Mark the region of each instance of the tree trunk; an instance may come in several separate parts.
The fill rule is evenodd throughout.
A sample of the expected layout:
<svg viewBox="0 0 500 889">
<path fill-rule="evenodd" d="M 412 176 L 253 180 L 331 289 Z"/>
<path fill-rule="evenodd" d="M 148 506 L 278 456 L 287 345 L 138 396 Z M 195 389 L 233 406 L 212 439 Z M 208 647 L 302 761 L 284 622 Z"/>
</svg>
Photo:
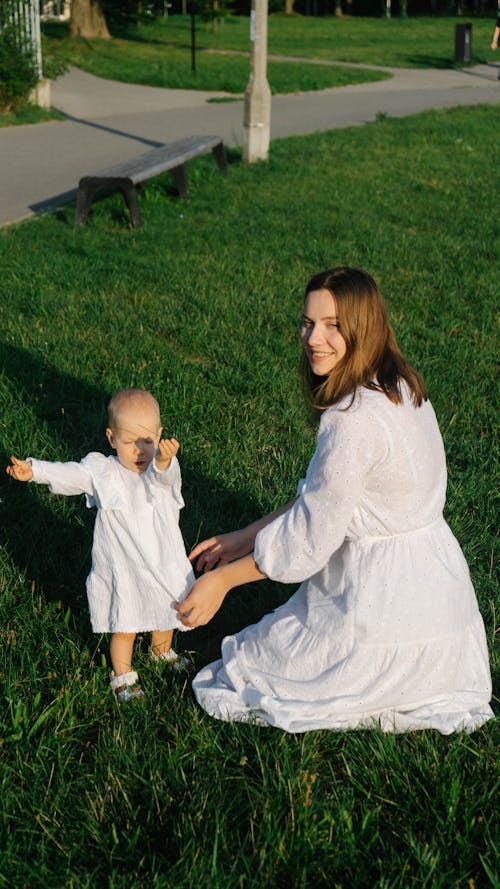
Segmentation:
<svg viewBox="0 0 500 889">
<path fill-rule="evenodd" d="M 111 36 L 108 29 L 105 17 L 100 4 L 100 0 L 73 0 L 72 7 L 72 14 L 70 24 L 69 33 L 70 37 L 98 38 L 105 39 L 110 39 Z"/>
<path fill-rule="evenodd" d="M 286 0 L 286 6 L 285 11 L 286 15 L 292 15 L 294 11 L 294 0 Z"/>
</svg>

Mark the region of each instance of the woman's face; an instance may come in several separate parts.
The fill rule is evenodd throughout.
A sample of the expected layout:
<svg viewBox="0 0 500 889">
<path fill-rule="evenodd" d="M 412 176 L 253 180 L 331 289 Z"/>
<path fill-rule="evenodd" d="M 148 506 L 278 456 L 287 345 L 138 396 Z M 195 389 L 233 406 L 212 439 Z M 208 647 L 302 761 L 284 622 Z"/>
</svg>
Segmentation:
<svg viewBox="0 0 500 889">
<path fill-rule="evenodd" d="M 301 328 L 301 338 L 303 347 L 314 374 L 321 376 L 327 376 L 346 354 L 346 345 L 343 337 L 339 329 L 336 301 L 331 292 L 327 288 L 308 292 L 304 306 Z"/>
</svg>

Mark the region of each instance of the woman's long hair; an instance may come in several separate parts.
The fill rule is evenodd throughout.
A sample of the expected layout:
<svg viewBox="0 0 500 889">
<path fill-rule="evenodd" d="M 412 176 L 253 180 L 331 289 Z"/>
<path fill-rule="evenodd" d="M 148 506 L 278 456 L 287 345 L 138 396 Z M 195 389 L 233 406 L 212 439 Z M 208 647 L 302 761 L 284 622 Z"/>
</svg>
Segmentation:
<svg viewBox="0 0 500 889">
<path fill-rule="evenodd" d="M 313 371 L 303 350 L 301 361 L 301 378 L 304 392 L 308 401 L 318 414 L 351 394 L 353 400 L 357 389 L 361 387 L 382 392 L 396 405 L 402 402 L 401 381 L 406 383 L 415 406 L 420 406 L 427 396 L 424 380 L 406 360 L 398 348 L 381 293 L 374 279 L 366 271 L 348 267 L 337 267 L 315 275 L 307 284 L 305 296 L 314 291 L 324 289 L 329 290 L 336 302 L 339 328 L 346 345 L 346 354 L 327 376 L 317 376 Z"/>
</svg>

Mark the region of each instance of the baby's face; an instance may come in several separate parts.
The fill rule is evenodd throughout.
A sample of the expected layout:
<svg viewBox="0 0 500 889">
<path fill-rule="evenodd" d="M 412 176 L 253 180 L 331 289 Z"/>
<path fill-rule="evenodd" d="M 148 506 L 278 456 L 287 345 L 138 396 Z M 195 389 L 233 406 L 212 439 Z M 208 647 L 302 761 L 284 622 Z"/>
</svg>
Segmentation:
<svg viewBox="0 0 500 889">
<path fill-rule="evenodd" d="M 141 474 L 147 470 L 155 454 L 161 433 L 160 418 L 154 407 L 147 404 L 124 406 L 120 409 L 115 428 L 105 430 L 111 446 L 116 450 L 120 464 L 125 468 L 133 472 Z"/>
</svg>

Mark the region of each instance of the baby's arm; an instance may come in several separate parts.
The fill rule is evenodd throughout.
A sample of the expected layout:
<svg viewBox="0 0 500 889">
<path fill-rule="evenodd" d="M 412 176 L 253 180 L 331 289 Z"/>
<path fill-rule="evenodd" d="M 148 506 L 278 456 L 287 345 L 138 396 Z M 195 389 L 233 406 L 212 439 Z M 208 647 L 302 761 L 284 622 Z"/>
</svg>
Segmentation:
<svg viewBox="0 0 500 889">
<path fill-rule="evenodd" d="M 6 468 L 7 473 L 17 480 L 27 482 L 32 481 L 38 484 L 47 484 L 51 493 L 69 496 L 85 493 L 89 497 L 93 496 L 93 483 L 92 474 L 85 465 L 85 460 L 79 463 L 73 462 L 53 462 L 34 459 L 22 460 L 12 457 L 12 465 Z"/>
<path fill-rule="evenodd" d="M 159 471 L 163 471 L 169 467 L 173 457 L 175 457 L 180 447 L 179 442 L 174 438 L 169 439 L 162 439 L 159 443 L 159 450 L 155 458 L 155 463 L 156 467 Z"/>
<path fill-rule="evenodd" d="M 28 482 L 32 480 L 33 474 L 31 461 L 27 460 L 21 460 L 11 455 L 11 464 L 6 467 L 7 474 L 19 481 L 24 482 Z"/>
<path fill-rule="evenodd" d="M 176 504 L 179 509 L 183 508 L 184 504 L 181 491 L 182 483 L 180 467 L 178 460 L 174 453 L 170 456 L 170 449 L 168 445 L 172 445 L 174 452 L 178 450 L 179 444 L 175 439 L 171 439 L 170 442 L 166 441 L 167 447 L 165 450 L 165 442 L 162 440 L 158 451 L 155 458 L 150 465 L 150 471 L 148 471 L 148 477 L 151 484 L 162 489 L 164 493 L 173 498 Z M 163 455 L 166 451 L 166 457 Z"/>
</svg>

